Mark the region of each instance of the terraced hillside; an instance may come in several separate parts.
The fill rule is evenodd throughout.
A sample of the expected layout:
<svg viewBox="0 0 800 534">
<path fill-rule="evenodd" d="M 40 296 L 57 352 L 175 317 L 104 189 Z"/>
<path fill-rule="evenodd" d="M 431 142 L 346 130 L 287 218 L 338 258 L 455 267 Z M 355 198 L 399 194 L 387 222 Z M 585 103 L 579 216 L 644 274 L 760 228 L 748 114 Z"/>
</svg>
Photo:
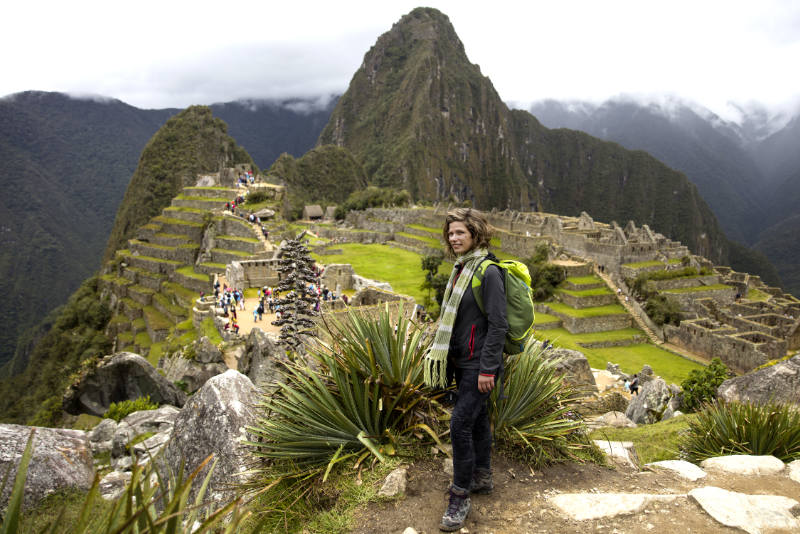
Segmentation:
<svg viewBox="0 0 800 534">
<path fill-rule="evenodd" d="M 253 225 L 225 210 L 226 204 L 245 191 L 226 187 L 185 187 L 160 214 L 139 229 L 135 238 L 128 241 L 128 248 L 116 251 L 114 259 L 108 263 L 100 279 L 101 289 L 111 294 L 114 313 L 107 330 L 115 337 L 115 350 L 128 350 L 146 355 L 154 365 L 168 344 L 183 345 L 197 337 L 198 329 L 213 328 L 213 324 L 193 324 L 192 309 L 200 295 L 212 291 L 212 276 L 224 273 L 227 263 L 235 260 L 264 258 L 271 255 L 271 247 Z"/>
</svg>

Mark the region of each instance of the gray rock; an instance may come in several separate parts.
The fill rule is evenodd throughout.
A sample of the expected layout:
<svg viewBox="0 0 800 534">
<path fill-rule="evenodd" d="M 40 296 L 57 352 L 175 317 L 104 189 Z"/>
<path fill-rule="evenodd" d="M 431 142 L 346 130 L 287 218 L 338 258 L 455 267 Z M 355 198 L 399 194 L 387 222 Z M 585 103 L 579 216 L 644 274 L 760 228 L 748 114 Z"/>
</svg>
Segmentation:
<svg viewBox="0 0 800 534">
<path fill-rule="evenodd" d="M 33 446 L 33 453 L 28 470 L 24 493 L 24 507 L 29 508 L 35 506 L 42 498 L 55 491 L 70 488 L 88 490 L 92 485 L 94 474 L 93 460 L 87 433 L 82 431 L 0 424 L 0 480 L 10 468 L 9 479 L 0 496 L 0 510 L 4 509 L 8 503 L 16 474 L 31 431 L 35 431 Z"/>
<path fill-rule="evenodd" d="M 407 478 L 407 469 L 402 467 L 394 470 L 387 476 L 381 488 L 378 493 L 378 496 L 385 497 L 394 497 L 405 493 Z"/>
<path fill-rule="evenodd" d="M 258 328 L 253 328 L 248 338 L 244 354 L 238 359 L 239 371 L 249 377 L 253 383 L 266 391 L 267 385 L 281 379 L 279 371 L 281 361 L 288 361 L 285 351 L 281 346 L 277 344 L 276 339 Z"/>
<path fill-rule="evenodd" d="M 604 414 L 598 419 L 598 423 L 602 426 L 622 428 L 620 427 L 635 427 L 638 425 L 626 417 L 624 413 L 617 411 L 611 411 Z"/>
<path fill-rule="evenodd" d="M 800 404 L 800 354 L 790 359 L 748 374 L 726 380 L 717 388 L 717 397 L 727 401 L 749 401 L 763 404 L 771 401 Z"/>
<path fill-rule="evenodd" d="M 795 460 L 787 464 L 788 471 L 788 475 L 790 479 L 800 484 L 800 460 Z"/>
<path fill-rule="evenodd" d="M 705 472 L 694 464 L 683 460 L 665 460 L 646 464 L 647 467 L 651 467 L 665 469 L 674 472 L 683 478 L 692 481 L 698 480 L 707 476 Z"/>
<path fill-rule="evenodd" d="M 156 371 L 152 365 L 139 355 L 127 352 L 121 352 L 104 361 L 100 365 L 83 376 L 77 384 L 72 384 L 63 397 L 63 409 L 74 416 L 83 413 L 101 416 L 107 411 L 111 403 L 126 400 L 132 400 L 149 395 L 151 400 L 160 404 L 168 404 L 182 407 L 186 400 L 186 395 Z"/>
<path fill-rule="evenodd" d="M 443 471 L 446 475 L 451 476 L 454 474 L 454 469 L 453 462 L 452 458 L 445 458 L 443 461 Z"/>
<path fill-rule="evenodd" d="M 633 396 L 626 411 L 626 416 L 634 422 L 638 424 L 651 424 L 662 420 L 663 415 L 667 408 L 672 397 L 672 393 L 663 379 L 656 378 L 640 386 L 639 395 Z"/>
<path fill-rule="evenodd" d="M 770 495 L 749 495 L 725 490 L 720 488 L 710 486 L 691 490 L 688 495 L 697 502 L 703 509 L 707 513 L 717 521 L 726 526 L 739 528 L 751 534 L 759 534 L 778 531 L 783 532 L 797 532 L 800 528 L 800 523 L 793 513 L 800 505 L 796 500 L 787 497 Z"/>
<path fill-rule="evenodd" d="M 113 501 L 121 497 L 131 479 L 132 475 L 130 472 L 115 471 L 111 471 L 102 478 L 99 483 L 99 491 L 101 496 L 106 500 Z"/>
<path fill-rule="evenodd" d="M 135 436 L 146 432 L 151 432 L 155 433 L 169 431 L 172 427 L 180 411 L 175 406 L 165 405 L 153 410 L 145 410 L 134 412 L 125 417 L 121 422 L 127 424 L 132 428 Z"/>
<path fill-rule="evenodd" d="M 256 214 L 253 215 L 255 215 L 261 219 L 269 219 L 275 216 L 275 211 L 268 208 L 264 208 L 254 213 Z"/>
<path fill-rule="evenodd" d="M 779 459 L 770 455 L 763 456 L 743 455 L 730 455 L 711 458 L 702 461 L 700 465 L 705 469 L 746 476 L 771 475 L 782 472 L 786 465 Z"/>
<path fill-rule="evenodd" d="M 601 440 L 593 440 L 593 443 L 615 464 L 625 467 L 631 467 L 638 470 L 640 462 L 633 442 L 621 442 Z"/>
<path fill-rule="evenodd" d="M 238 362 L 242 357 L 246 351 L 245 343 L 241 342 L 230 346 L 226 346 L 223 351 L 223 362 L 234 362 L 235 366 L 230 368 L 237 368 Z"/>
<path fill-rule="evenodd" d="M 116 458 L 124 456 L 128 454 L 127 446 L 136 435 L 134 430 L 131 426 L 124 422 L 120 422 L 117 426 L 112 441 L 112 457 Z"/>
<path fill-rule="evenodd" d="M 245 427 L 255 423 L 257 414 L 252 405 L 259 400 L 259 392 L 247 377 L 233 369 L 210 379 L 189 400 L 176 419 L 171 438 L 163 458 L 166 465 L 175 473 L 184 460 L 186 472 L 191 472 L 210 455 L 214 455 L 216 466 L 210 479 L 206 500 L 226 501 L 235 496 L 235 489 L 231 486 L 243 481 L 242 474 L 246 471 L 251 458 L 250 451 L 242 442 L 246 437 Z M 211 465 L 207 465 L 195 480 L 193 492 L 197 491 Z"/>
<path fill-rule="evenodd" d="M 118 423 L 112 419 L 104 419 L 99 423 L 89 432 L 88 437 L 91 442 L 103 442 L 112 440 Z"/>
<path fill-rule="evenodd" d="M 596 382 L 587 358 L 583 353 L 573 350 L 561 348 L 552 350 L 544 351 L 544 357 L 553 362 L 556 368 L 557 373 L 564 376 L 564 382 L 585 392 L 597 392 Z"/>
<path fill-rule="evenodd" d="M 196 361 L 202 364 L 223 362 L 223 355 L 219 348 L 213 344 L 211 342 L 208 337 L 204 336 L 194 343 Z"/>
<path fill-rule="evenodd" d="M 637 494 L 621 493 L 578 493 L 574 494 L 560 494 L 552 496 L 547 500 L 563 514 L 571 519 L 578 521 L 583 521 L 614 517 L 641 512 L 651 503 L 669 503 L 685 496 L 682 495 Z"/>
</svg>

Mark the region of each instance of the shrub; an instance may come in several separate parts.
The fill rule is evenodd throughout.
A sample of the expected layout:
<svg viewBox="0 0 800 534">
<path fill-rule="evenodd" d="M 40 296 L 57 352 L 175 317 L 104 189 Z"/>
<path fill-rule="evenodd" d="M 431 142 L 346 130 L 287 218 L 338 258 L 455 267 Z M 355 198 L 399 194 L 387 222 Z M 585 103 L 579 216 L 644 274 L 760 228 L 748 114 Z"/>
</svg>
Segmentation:
<svg viewBox="0 0 800 534">
<path fill-rule="evenodd" d="M 336 207 L 335 215 L 336 219 L 343 219 L 349 211 L 362 210 L 373 207 L 396 207 L 408 205 L 411 201 L 411 197 L 408 191 L 389 188 L 383 188 L 370 186 L 365 189 L 355 191 L 349 195 L 345 202 Z"/>
<path fill-rule="evenodd" d="M 522 456 L 537 468 L 555 461 L 578 460 L 587 457 L 600 460 L 601 456 L 587 439 L 582 421 L 573 418 L 570 406 L 579 396 L 576 390 L 565 385 L 562 376 L 556 374 L 555 367 L 542 356 L 542 345 L 532 339 L 523 353 L 507 358 L 502 387 L 495 388 L 491 397 L 491 414 L 495 436 L 499 446 L 518 455 L 522 450 Z"/>
<path fill-rule="evenodd" d="M 150 401 L 150 395 L 144 397 L 140 397 L 134 400 L 125 400 L 118 403 L 111 403 L 108 410 L 104 413 L 103 417 L 113 419 L 118 422 L 125 418 L 128 415 L 137 411 L 148 410 L 153 410 L 158 408 L 158 403 L 154 403 Z"/>
<path fill-rule="evenodd" d="M 680 306 L 677 302 L 662 295 L 653 295 L 648 298 L 645 304 L 644 309 L 647 315 L 652 319 L 654 323 L 660 326 L 667 324 L 679 325 L 681 318 L 681 311 Z"/>
<path fill-rule="evenodd" d="M 557 286 L 565 280 L 566 276 L 563 268 L 553 264 L 547 263 L 535 264 L 529 265 L 529 271 L 531 275 L 531 285 L 533 289 L 534 296 L 534 300 L 541 301 L 551 298 Z"/>
<path fill-rule="evenodd" d="M 728 369 L 719 358 L 713 358 L 709 366 L 701 371 L 694 369 L 689 372 L 689 376 L 681 383 L 682 392 L 681 401 L 681 409 L 685 412 L 693 412 L 700 408 L 703 403 L 709 402 L 716 398 L 716 391 L 719 386 L 728 377 Z"/>
<path fill-rule="evenodd" d="M 245 204 L 256 204 L 264 202 L 270 199 L 270 196 L 268 192 L 263 190 L 253 190 L 247 195 Z"/>
<path fill-rule="evenodd" d="M 690 421 L 688 431 L 682 446 L 683 453 L 690 461 L 698 462 L 711 457 L 734 454 L 763 455 L 772 455 L 784 461 L 800 459 L 800 412 L 788 405 L 771 403 L 764 405 L 753 403 L 745 403 L 716 401 L 697 414 L 696 420 Z"/>
</svg>

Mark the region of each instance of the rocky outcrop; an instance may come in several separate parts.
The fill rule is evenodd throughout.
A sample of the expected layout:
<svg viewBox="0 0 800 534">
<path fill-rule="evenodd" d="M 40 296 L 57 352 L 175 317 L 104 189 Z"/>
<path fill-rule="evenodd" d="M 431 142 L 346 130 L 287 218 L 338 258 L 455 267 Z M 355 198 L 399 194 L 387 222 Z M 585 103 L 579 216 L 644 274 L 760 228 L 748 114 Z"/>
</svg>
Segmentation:
<svg viewBox="0 0 800 534">
<path fill-rule="evenodd" d="M 210 342 L 209 337 L 203 336 L 194 344 L 196 361 L 204 364 L 209 363 L 217 363 L 223 361 L 223 355 L 219 348 Z"/>
<path fill-rule="evenodd" d="M 0 481 L 10 467 L 8 482 L 0 495 L 0 509 L 4 509 L 8 502 L 15 477 L 31 431 L 35 432 L 33 444 L 33 453 L 28 470 L 24 493 L 24 507 L 34 507 L 42 498 L 55 491 L 65 489 L 88 490 L 92 485 L 94 474 L 93 460 L 87 435 L 84 431 L 0 424 Z"/>
<path fill-rule="evenodd" d="M 800 404 L 800 354 L 790 359 L 751 373 L 724 381 L 717 389 L 717 397 L 729 401 L 767 403 L 771 401 Z"/>
<path fill-rule="evenodd" d="M 178 409 L 172 406 L 166 405 L 154 410 L 145 410 L 132 413 L 125 417 L 114 429 L 112 440 L 112 462 L 118 470 L 128 470 L 133 463 L 132 452 L 139 463 L 145 463 L 161 449 L 169 438 L 175 421 L 179 413 Z M 146 439 L 140 439 L 147 435 Z M 133 441 L 134 445 L 130 446 Z"/>
<path fill-rule="evenodd" d="M 210 455 L 214 455 L 216 465 L 210 480 L 206 498 L 220 502 L 233 497 L 235 492 L 232 486 L 242 481 L 241 476 L 247 469 L 250 453 L 242 442 L 245 437 L 245 426 L 255 423 L 256 413 L 252 405 L 258 400 L 259 391 L 246 376 L 234 370 L 229 370 L 208 380 L 188 401 L 175 421 L 172 434 L 164 456 L 165 465 L 175 472 L 184 460 L 186 472 L 192 472 Z M 209 463 L 195 480 L 195 492 L 208 472 Z"/>
<path fill-rule="evenodd" d="M 547 350 L 543 352 L 544 357 L 553 362 L 555 366 L 557 373 L 564 376 L 564 382 L 569 385 L 585 392 L 596 392 L 597 388 L 593 372 L 585 355 L 578 351 L 561 348 L 551 350 Z"/>
<path fill-rule="evenodd" d="M 244 354 L 238 359 L 238 370 L 249 377 L 252 382 L 262 389 L 278 379 L 280 375 L 279 371 L 280 361 L 287 361 L 285 350 L 277 344 L 276 339 L 258 328 L 254 328 L 248 337 Z"/>
<path fill-rule="evenodd" d="M 70 386 L 63 398 L 63 409 L 69 413 L 76 415 L 83 413 L 101 416 L 107 411 L 111 403 L 148 396 L 153 403 L 183 406 L 186 400 L 186 395 L 170 382 L 158 373 L 154 367 L 145 359 L 136 353 L 122 352 L 114 355 L 83 376 L 78 383 Z"/>
<path fill-rule="evenodd" d="M 660 378 L 656 378 L 644 384 L 641 388 L 640 393 L 632 398 L 629 404 L 625 415 L 636 424 L 651 424 L 662 420 L 664 414 L 667 409 L 671 399 L 673 398 L 673 393 L 664 380 Z"/>
</svg>

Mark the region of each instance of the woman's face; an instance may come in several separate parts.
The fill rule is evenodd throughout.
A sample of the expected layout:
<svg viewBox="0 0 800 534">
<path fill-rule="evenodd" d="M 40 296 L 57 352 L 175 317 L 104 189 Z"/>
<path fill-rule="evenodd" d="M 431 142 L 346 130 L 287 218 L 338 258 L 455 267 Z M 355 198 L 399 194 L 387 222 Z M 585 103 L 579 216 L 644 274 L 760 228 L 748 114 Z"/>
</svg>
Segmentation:
<svg viewBox="0 0 800 534">
<path fill-rule="evenodd" d="M 474 242 L 472 235 L 466 225 L 462 222 L 458 221 L 454 221 L 449 224 L 448 231 L 448 241 L 453 250 L 456 255 L 462 255 L 468 252 L 473 248 Z"/>
</svg>

